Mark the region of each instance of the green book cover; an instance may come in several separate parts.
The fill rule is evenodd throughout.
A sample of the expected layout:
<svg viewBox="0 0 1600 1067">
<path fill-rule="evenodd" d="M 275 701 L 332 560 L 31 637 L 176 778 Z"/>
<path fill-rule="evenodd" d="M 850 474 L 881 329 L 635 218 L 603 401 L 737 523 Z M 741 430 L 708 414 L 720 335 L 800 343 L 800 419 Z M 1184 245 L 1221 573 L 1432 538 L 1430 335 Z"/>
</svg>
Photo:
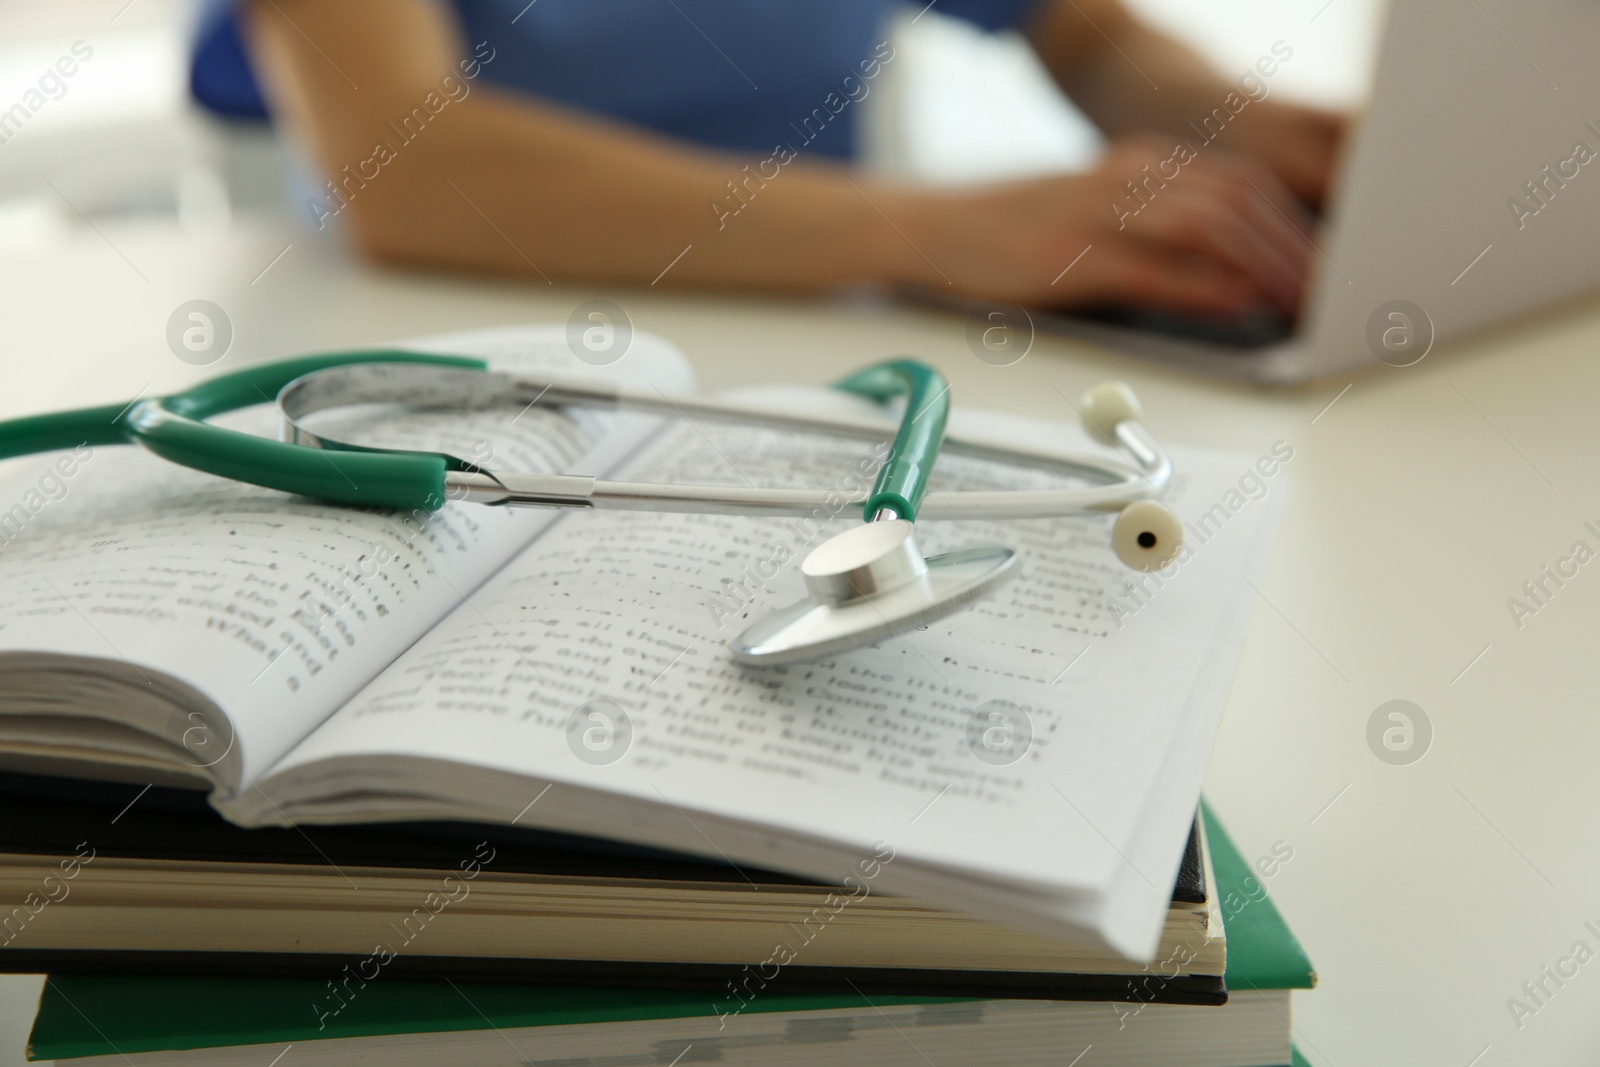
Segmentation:
<svg viewBox="0 0 1600 1067">
<path fill-rule="evenodd" d="M 1257 989 L 1295 989 L 1315 987 L 1316 976 L 1310 961 L 1252 867 L 1245 861 L 1208 805 L 1202 802 L 1201 811 L 1216 883 L 1215 894 L 1223 913 L 1227 947 L 1226 983 L 1230 990 Z"/>
<path fill-rule="evenodd" d="M 46 982 L 30 1038 L 29 1059 L 47 1059 L 395 1034 L 441 1032 L 715 1015 L 717 1010 L 702 993 L 664 990 L 376 981 L 358 990 L 336 1015 L 318 1011 L 337 1004 L 329 983 L 308 979 L 244 979 L 57 976 Z M 1308 959 L 1246 863 L 1208 809 L 1204 813 L 1217 897 L 1224 909 L 1228 951 L 1226 980 L 1234 988 L 1306 988 L 1315 980 Z M 861 1008 L 860 997 L 771 994 L 747 1004 L 748 1013 Z M 954 1002 L 961 998 L 878 998 L 879 1005 Z"/>
<path fill-rule="evenodd" d="M 1224 910 L 1228 954 L 1225 976 L 1229 989 L 1294 989 L 1315 987 L 1316 975 L 1307 955 L 1256 877 L 1208 805 L 1202 802 L 1201 809 L 1219 900 Z M 1313 1067 L 1299 1049 L 1294 1047 L 1290 1067 Z"/>
</svg>

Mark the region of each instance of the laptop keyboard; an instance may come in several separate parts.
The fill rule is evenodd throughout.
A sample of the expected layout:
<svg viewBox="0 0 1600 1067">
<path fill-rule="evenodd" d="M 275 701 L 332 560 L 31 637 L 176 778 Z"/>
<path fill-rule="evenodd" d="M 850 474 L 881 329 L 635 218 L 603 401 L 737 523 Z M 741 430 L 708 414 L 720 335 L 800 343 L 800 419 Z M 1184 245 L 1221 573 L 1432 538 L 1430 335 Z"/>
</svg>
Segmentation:
<svg viewBox="0 0 1600 1067">
<path fill-rule="evenodd" d="M 1155 333 L 1179 339 L 1247 352 L 1277 344 L 1289 339 L 1295 332 L 1294 321 L 1280 313 L 1265 309 L 1236 317 L 1220 318 L 1146 309 L 1111 307 L 1076 313 L 1072 317 L 1119 327 Z"/>
</svg>

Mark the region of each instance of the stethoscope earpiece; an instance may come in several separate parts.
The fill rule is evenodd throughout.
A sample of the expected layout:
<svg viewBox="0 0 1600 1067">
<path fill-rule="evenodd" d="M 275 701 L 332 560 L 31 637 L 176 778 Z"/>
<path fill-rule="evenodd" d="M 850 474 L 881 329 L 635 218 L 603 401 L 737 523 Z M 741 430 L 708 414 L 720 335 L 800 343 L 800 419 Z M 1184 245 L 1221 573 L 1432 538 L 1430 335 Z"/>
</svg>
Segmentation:
<svg viewBox="0 0 1600 1067">
<path fill-rule="evenodd" d="M 1112 530 L 1112 548 L 1118 559 L 1131 569 L 1147 572 L 1162 569 L 1175 560 L 1182 546 L 1182 523 L 1172 510 L 1152 498 L 1131 501 L 1120 510 Z M 1138 447 L 1146 443 L 1136 437 L 1130 440 L 1124 431 L 1123 424 L 1142 427 L 1143 408 L 1129 385 L 1119 381 L 1106 381 L 1093 386 L 1082 395 L 1080 410 L 1086 429 L 1108 442 L 1126 447 Z"/>
<path fill-rule="evenodd" d="M 1147 499 L 1133 502 L 1124 507 L 1117 516 L 1112 529 L 1112 548 L 1119 561 L 1131 569 L 1147 572 L 1161 569 L 1171 564 L 1178 555 L 1183 543 L 1181 521 L 1171 509 L 1156 501 Z"/>
<path fill-rule="evenodd" d="M 1093 386 L 1084 393 L 1080 400 L 1080 413 L 1087 429 L 1107 443 L 1115 443 L 1117 424 L 1127 421 L 1141 422 L 1143 417 L 1142 407 L 1131 387 L 1120 381 L 1106 381 Z"/>
</svg>

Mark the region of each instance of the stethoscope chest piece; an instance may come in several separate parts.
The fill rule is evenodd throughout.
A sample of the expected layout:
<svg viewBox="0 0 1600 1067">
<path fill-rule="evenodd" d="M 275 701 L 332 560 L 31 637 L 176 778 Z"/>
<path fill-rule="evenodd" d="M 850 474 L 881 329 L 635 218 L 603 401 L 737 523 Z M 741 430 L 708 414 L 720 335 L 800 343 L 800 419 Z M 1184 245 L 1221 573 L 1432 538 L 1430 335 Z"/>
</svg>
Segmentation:
<svg viewBox="0 0 1600 1067">
<path fill-rule="evenodd" d="M 1020 571 L 1018 555 L 1007 546 L 981 546 L 924 558 L 916 545 L 912 523 L 902 519 L 874 521 L 846 531 L 821 544 L 807 556 L 800 567 L 810 598 L 772 613 L 748 628 L 730 644 L 733 658 L 750 665 L 774 665 L 818 658 L 867 646 L 953 612 L 984 596 Z"/>
</svg>

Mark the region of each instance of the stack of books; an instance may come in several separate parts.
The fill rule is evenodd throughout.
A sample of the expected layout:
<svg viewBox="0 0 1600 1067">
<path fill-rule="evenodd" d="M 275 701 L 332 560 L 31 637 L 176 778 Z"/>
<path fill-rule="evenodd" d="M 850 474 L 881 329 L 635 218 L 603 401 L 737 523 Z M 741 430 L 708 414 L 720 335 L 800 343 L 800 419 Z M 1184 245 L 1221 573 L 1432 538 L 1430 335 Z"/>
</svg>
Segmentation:
<svg viewBox="0 0 1600 1067">
<path fill-rule="evenodd" d="M 636 480 L 840 486 L 841 508 L 796 521 L 713 515 L 557 514 L 459 505 L 415 516 L 331 507 L 180 470 L 133 449 L 78 454 L 69 488 L 12 532 L 0 555 L 0 902 L 1 967 L 52 972 L 34 1054 L 228 1061 L 280 1040 L 335 1058 L 361 1043 L 387 1058 L 636 1063 L 840 1054 L 920 1062 L 924 1034 L 947 1062 L 1058 1062 L 1069 1045 L 1096 1046 L 1096 1062 L 1153 1062 L 1179 1048 L 1195 1063 L 1277 1065 L 1287 1058 L 1287 991 L 1311 970 L 1215 825 L 1196 825 L 1199 785 L 1248 618 L 1277 502 L 1240 493 L 1249 458 L 1174 449 L 1182 476 L 1171 502 L 1181 516 L 1229 515 L 1172 571 L 1134 581 L 1107 553 L 1101 517 L 921 525 L 927 551 L 998 539 L 1025 549 L 1025 577 L 974 608 L 880 647 L 799 666 L 752 672 L 730 662 L 723 644 L 750 616 L 800 597 L 792 560 L 849 518 L 842 502 L 873 461 L 859 444 L 758 427 L 667 423 L 644 416 L 533 407 L 522 413 L 349 411 L 329 431 L 370 444 L 430 448 L 511 469 L 579 471 Z M 575 369 L 562 329 L 494 331 L 425 343 L 523 369 Z M 669 345 L 639 333 L 623 362 L 591 371 L 669 390 L 693 388 L 687 361 Z M 969 437 L 1093 447 L 1074 426 L 959 409 L 952 423 Z M 969 457 L 946 457 L 934 480 L 939 488 L 1029 488 L 1048 476 Z M 745 397 L 789 410 L 857 404 L 828 390 L 782 388 Z M 1270 914 L 1274 932 L 1241 950 L 1237 928 Z"/>
<path fill-rule="evenodd" d="M 37 879 L 45 857 L 77 857 L 56 870 L 64 907 L 40 910 L 0 956 L 13 969 L 51 969 L 30 1042 L 29 1057 L 92 1065 L 160 1063 L 259 1067 L 293 1045 L 295 1063 L 493 1064 L 814 1063 L 1059 1064 L 1093 1048 L 1095 1064 L 1266 1067 L 1291 1063 L 1291 990 L 1314 984 L 1312 967 L 1264 888 L 1208 809 L 1190 837 L 1156 960 L 1146 965 L 1056 944 L 896 898 L 868 897 L 834 912 L 815 903 L 830 889 L 753 870 L 754 890 L 731 867 L 593 841 L 510 834 L 471 843 L 447 826 L 317 832 L 314 845 L 291 831 L 242 831 L 197 810 L 192 797 L 151 789 L 110 828 L 111 804 L 53 801 L 23 819 L 21 797 L 0 801 L 0 884 L 13 890 Z M 97 823 L 104 843 L 90 854 L 58 846 Z M 340 952 L 348 930 L 381 930 L 369 952 Z M 505 942 L 492 954 L 470 954 L 482 924 Z M 338 908 L 329 908 L 329 877 L 351 879 Z M 37 800 L 49 783 L 11 778 Z M 461 868 L 457 852 L 500 870 Z M 704 962 L 764 955 L 755 965 Z M 582 955 L 559 959 L 562 944 Z"/>
</svg>

